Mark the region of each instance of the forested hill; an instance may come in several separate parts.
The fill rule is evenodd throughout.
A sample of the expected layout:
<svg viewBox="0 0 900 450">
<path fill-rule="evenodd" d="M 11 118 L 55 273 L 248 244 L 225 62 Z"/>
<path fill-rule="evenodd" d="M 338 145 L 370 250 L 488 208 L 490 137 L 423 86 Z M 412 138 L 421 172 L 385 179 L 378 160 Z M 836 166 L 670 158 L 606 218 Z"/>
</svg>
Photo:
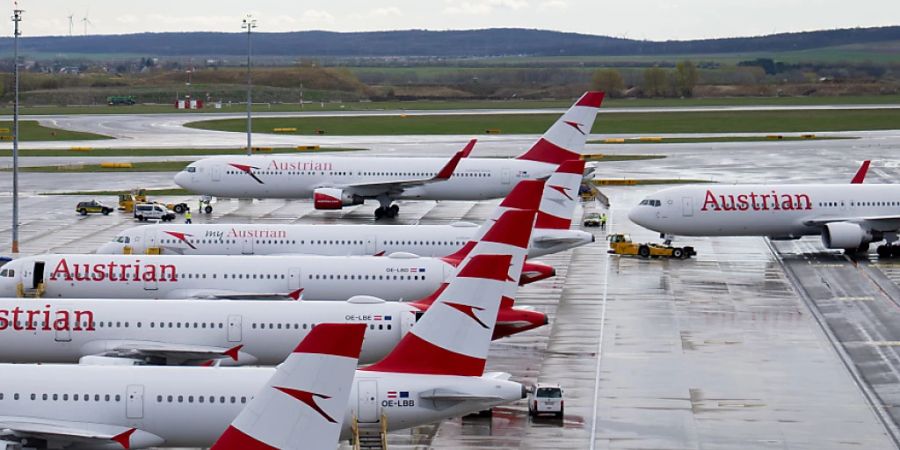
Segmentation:
<svg viewBox="0 0 900 450">
<path fill-rule="evenodd" d="M 404 31 L 340 33 L 335 32 L 309 31 L 282 33 L 255 33 L 253 37 L 254 53 L 258 55 L 338 57 L 385 56 L 482 57 L 508 55 L 540 56 L 573 55 L 707 54 L 714 53 L 791 51 L 851 44 L 900 40 L 900 26 L 830 30 L 778 34 L 756 37 L 678 41 L 642 41 L 601 36 L 530 29 L 494 29 L 451 31 L 408 30 Z M 189 33 L 147 33 L 123 35 L 98 35 L 63 37 L 24 37 L 20 43 L 24 53 L 35 52 L 74 56 L 81 54 L 121 54 L 159 56 L 214 56 L 243 55 L 246 51 L 246 35 L 238 33 L 193 32 Z M 11 54 L 11 38 L 2 38 L 0 42 L 0 53 Z"/>
</svg>

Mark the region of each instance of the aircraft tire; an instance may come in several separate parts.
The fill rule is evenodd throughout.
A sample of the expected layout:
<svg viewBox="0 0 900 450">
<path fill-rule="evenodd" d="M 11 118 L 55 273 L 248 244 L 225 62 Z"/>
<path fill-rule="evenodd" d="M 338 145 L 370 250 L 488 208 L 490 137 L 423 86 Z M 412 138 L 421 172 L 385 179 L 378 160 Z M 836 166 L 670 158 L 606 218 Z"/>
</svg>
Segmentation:
<svg viewBox="0 0 900 450">
<path fill-rule="evenodd" d="M 396 217 L 399 213 L 399 206 L 400 205 L 394 204 L 389 207 L 389 217 Z"/>
<path fill-rule="evenodd" d="M 374 213 L 375 219 L 378 220 L 382 219 L 385 215 L 385 209 L 381 207 L 377 207 Z"/>
<path fill-rule="evenodd" d="M 894 251 L 893 250 L 892 246 L 884 245 L 879 245 L 876 250 L 877 254 L 880 258 L 887 258 L 893 256 Z"/>
<path fill-rule="evenodd" d="M 204 210 L 206 214 L 211 214 L 213 210 L 212 206 L 208 205 L 207 205 Z"/>
</svg>

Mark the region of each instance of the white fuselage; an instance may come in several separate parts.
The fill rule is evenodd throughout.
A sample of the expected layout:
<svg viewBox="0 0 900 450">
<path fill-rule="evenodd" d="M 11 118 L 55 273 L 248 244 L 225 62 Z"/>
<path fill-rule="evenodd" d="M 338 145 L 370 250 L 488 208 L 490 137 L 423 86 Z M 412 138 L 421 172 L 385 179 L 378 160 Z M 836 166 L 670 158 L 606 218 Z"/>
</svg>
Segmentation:
<svg viewBox="0 0 900 450">
<path fill-rule="evenodd" d="M 83 422 L 136 428 L 163 438 L 165 447 L 210 447 L 245 405 L 265 384 L 274 373 L 273 368 L 157 367 L 88 366 L 70 365 L 0 365 L 0 379 L 4 380 L 0 389 L 0 416 L 32 421 L 36 419 Z M 354 379 L 341 434 L 342 440 L 349 437 L 353 416 L 358 417 L 361 426 L 377 428 L 381 412 L 386 415 L 388 429 L 395 430 L 426 424 L 522 399 L 523 387 L 519 383 L 486 377 L 471 377 L 370 372 L 358 370 Z M 436 403 L 420 397 L 436 390 L 446 390 L 493 398 L 493 400 Z"/>
<path fill-rule="evenodd" d="M 284 295 L 302 288 L 302 298 L 309 300 L 344 300 L 357 295 L 369 295 L 388 300 L 417 300 L 435 292 L 456 270 L 454 266 L 439 259 L 400 255 L 383 257 L 273 256 L 209 256 L 49 254 L 15 259 L 2 268 L 15 273 L 12 277 L 0 277 L 0 295 L 10 297 L 17 296 L 17 283 L 29 294 L 43 282 L 43 296 L 73 298 L 137 298 L 160 299 L 195 298 L 234 294 L 271 294 Z"/>
<path fill-rule="evenodd" d="M 203 159 L 193 163 L 175 176 L 175 182 L 181 187 L 200 194 L 231 198 L 311 198 L 315 189 L 325 187 L 342 188 L 363 183 L 370 184 L 425 179 L 435 176 L 448 161 L 444 158 L 409 157 L 311 156 L 281 155 L 256 156 L 220 156 Z M 556 169 L 556 165 L 527 160 L 482 158 L 467 158 L 461 160 L 452 176 L 447 180 L 407 187 L 391 198 L 438 200 L 480 200 L 504 197 L 520 180 L 546 178 Z M 365 190 L 355 190 L 359 195 L 369 196 Z M 250 172 L 234 167 L 232 163 L 245 167 Z"/>
<path fill-rule="evenodd" d="M 182 346 L 206 346 L 227 349 L 242 345 L 236 364 L 275 365 L 282 362 L 317 323 L 364 323 L 368 325 L 360 360 L 364 364 L 375 362 L 389 353 L 415 322 L 418 309 L 408 304 L 359 297 L 347 302 L 202 300 L 174 300 L 162 302 L 153 300 L 35 299 L 0 299 L 0 342 L 0 362 L 72 363 L 87 355 L 101 355 L 131 346 L 164 349 Z"/>
<path fill-rule="evenodd" d="M 694 185 L 664 189 L 647 197 L 628 214 L 634 223 L 661 233 L 685 236 L 766 236 L 774 238 L 792 238 L 822 234 L 822 224 L 829 220 L 858 221 L 876 217 L 895 216 L 900 212 L 900 185 L 832 184 L 798 184 L 794 185 Z M 898 223 L 885 222 L 885 231 L 896 228 Z"/>
<path fill-rule="evenodd" d="M 371 225 L 255 224 L 156 224 L 133 227 L 118 234 L 115 238 L 98 249 L 100 254 L 146 253 L 149 248 L 158 248 L 162 254 L 201 255 L 249 255 L 300 254 L 338 256 L 388 255 L 397 252 L 405 252 L 428 257 L 443 257 L 454 253 L 475 237 L 479 227 L 470 223 L 461 222 L 449 225 Z M 580 230 L 534 229 L 529 250 L 529 257 L 537 257 L 566 250 L 592 242 L 593 235 Z"/>
</svg>

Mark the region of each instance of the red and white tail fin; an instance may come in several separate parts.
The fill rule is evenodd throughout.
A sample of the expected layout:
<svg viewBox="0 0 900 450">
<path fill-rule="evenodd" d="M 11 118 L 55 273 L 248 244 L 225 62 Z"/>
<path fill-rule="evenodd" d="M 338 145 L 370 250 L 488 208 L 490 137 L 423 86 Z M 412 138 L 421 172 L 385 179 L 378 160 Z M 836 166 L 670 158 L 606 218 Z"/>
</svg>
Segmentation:
<svg viewBox="0 0 900 450">
<path fill-rule="evenodd" d="M 579 159 L 584 149 L 587 137 L 590 133 L 605 94 L 601 92 L 593 92 L 589 91 L 584 94 L 562 117 L 555 122 L 529 150 L 516 158 L 520 159 L 529 160 L 559 165 L 566 160 Z"/>
<path fill-rule="evenodd" d="M 510 209 L 531 210 L 537 210 L 541 202 L 541 196 L 544 191 L 545 181 L 541 180 L 524 180 L 517 183 L 510 192 L 493 212 L 489 218 L 484 222 L 470 240 L 460 249 L 454 253 L 442 258 L 444 261 L 457 266 L 470 254 L 476 243 L 484 237 L 504 212 Z"/>
<path fill-rule="evenodd" d="M 495 340 L 506 337 L 526 331 L 548 324 L 548 317 L 543 313 L 527 308 L 517 308 L 512 297 L 504 296 L 502 299 L 492 339 Z M 426 297 L 409 304 L 425 312 L 439 297 L 447 287 L 449 283 L 443 283 L 435 292 Z"/>
<path fill-rule="evenodd" d="M 540 229 L 569 229 L 571 224 L 579 197 L 579 189 L 583 180 L 585 160 L 569 160 L 562 163 L 546 182 L 537 217 L 535 228 Z"/>
<path fill-rule="evenodd" d="M 867 172 L 870 166 L 871 160 L 865 160 L 860 167 L 852 179 L 850 184 L 862 184 L 867 174 Z"/>
<path fill-rule="evenodd" d="M 211 450 L 241 450 L 334 448 L 338 441 L 366 328 L 366 324 L 321 324 L 316 326 L 277 369 L 262 391 L 254 397 L 211 448 Z"/>
<path fill-rule="evenodd" d="M 496 323 L 504 292 L 514 291 L 522 268 L 536 212 L 520 210 L 511 210 L 504 213 L 482 240 L 477 243 L 470 258 L 464 261 L 456 275 L 414 326 L 401 340 L 392 352 L 381 361 L 363 370 L 368 371 L 469 376 L 481 376 Z"/>
</svg>

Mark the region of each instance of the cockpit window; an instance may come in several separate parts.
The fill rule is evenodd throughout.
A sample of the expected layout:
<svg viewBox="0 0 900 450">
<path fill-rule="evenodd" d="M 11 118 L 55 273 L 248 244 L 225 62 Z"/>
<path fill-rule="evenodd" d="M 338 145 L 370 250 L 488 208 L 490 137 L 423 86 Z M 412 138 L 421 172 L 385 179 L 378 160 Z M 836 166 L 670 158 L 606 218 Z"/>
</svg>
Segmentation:
<svg viewBox="0 0 900 450">
<path fill-rule="evenodd" d="M 640 205 L 656 207 L 660 207 L 661 205 L 661 201 L 659 200 L 650 199 L 646 199 L 642 201 L 641 200 Z"/>
<path fill-rule="evenodd" d="M 189 166 L 184 169 L 188 172 L 191 173 L 197 172 L 196 171 L 196 167 L 192 166 Z"/>
<path fill-rule="evenodd" d="M 126 243 L 124 244 L 130 243 L 130 238 L 127 236 L 118 236 L 113 239 L 113 242 L 120 243 Z"/>
<path fill-rule="evenodd" d="M 15 273 L 14 269 L 3 269 L 0 273 L 0 277 L 14 277 Z"/>
</svg>

